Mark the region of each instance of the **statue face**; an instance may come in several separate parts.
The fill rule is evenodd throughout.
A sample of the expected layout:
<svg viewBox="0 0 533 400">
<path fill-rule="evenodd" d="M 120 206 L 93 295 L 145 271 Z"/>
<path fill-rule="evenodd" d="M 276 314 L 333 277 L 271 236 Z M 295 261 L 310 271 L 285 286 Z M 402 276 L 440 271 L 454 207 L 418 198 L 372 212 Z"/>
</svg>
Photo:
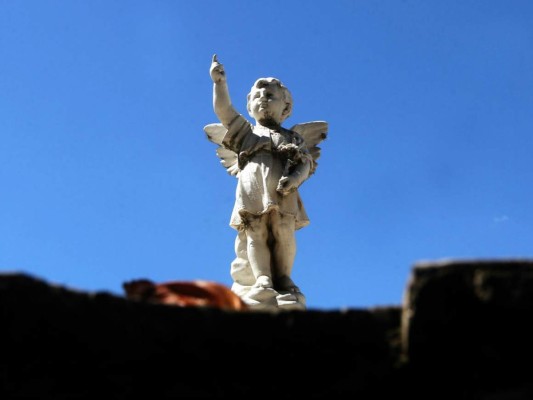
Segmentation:
<svg viewBox="0 0 533 400">
<path fill-rule="evenodd" d="M 287 105 L 284 99 L 282 90 L 275 81 L 272 81 L 272 78 L 258 80 L 252 89 L 249 95 L 248 106 L 248 110 L 251 116 L 258 122 L 274 122 L 278 124 L 284 119 L 283 114 L 287 107 Z"/>
</svg>

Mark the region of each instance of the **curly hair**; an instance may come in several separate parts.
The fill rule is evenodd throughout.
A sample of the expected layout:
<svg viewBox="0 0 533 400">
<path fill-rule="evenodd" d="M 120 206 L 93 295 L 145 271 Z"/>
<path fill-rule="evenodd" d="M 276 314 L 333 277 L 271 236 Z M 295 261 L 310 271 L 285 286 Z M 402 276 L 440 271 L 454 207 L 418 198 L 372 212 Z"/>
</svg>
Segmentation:
<svg viewBox="0 0 533 400">
<path fill-rule="evenodd" d="M 285 102 L 289 111 L 283 116 L 283 120 L 287 119 L 292 113 L 293 101 L 292 96 L 288 88 L 277 78 L 270 77 L 268 78 L 260 78 L 256 80 L 247 96 L 247 109 L 249 113 L 250 111 L 249 105 L 252 92 L 255 88 L 260 88 L 267 85 L 274 83 L 281 89 L 284 102 Z"/>
</svg>

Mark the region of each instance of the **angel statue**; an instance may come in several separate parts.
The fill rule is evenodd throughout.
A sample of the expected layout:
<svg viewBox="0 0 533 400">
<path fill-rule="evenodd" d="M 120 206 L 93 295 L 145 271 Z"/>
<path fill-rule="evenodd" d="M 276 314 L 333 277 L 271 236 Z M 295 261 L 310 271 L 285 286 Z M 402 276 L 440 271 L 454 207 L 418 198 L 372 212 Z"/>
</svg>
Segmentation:
<svg viewBox="0 0 533 400">
<path fill-rule="evenodd" d="M 214 54 L 209 72 L 213 82 L 213 103 L 214 111 L 221 123 L 213 123 L 203 127 L 208 139 L 218 145 L 216 152 L 227 172 L 238 179 L 235 202 L 229 225 L 238 231 L 235 243 L 236 259 L 231 263 L 232 289 L 251 309 L 264 310 L 306 310 L 306 298 L 291 278 L 296 251 L 295 231 L 309 224 L 309 220 L 298 191 L 299 186 L 315 172 L 320 151 L 318 144 L 326 138 L 328 127 L 327 122 L 317 121 L 298 124 L 289 129 L 282 127 L 281 123 L 290 116 L 292 109 L 292 95 L 279 79 L 270 77 L 257 79 L 247 97 L 247 111 L 255 121 L 255 126 L 235 110 L 230 99 L 224 67 Z"/>
</svg>

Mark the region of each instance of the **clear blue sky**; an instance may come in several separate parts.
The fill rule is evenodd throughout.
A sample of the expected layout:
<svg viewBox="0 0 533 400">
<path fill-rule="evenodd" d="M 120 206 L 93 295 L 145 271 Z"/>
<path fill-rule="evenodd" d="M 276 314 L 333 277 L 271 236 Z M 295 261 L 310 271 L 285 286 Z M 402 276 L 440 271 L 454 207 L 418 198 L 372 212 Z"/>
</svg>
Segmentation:
<svg viewBox="0 0 533 400">
<path fill-rule="evenodd" d="M 284 126 L 315 120 L 329 121 L 329 138 L 323 142 L 317 173 L 300 188 L 312 224 L 296 233 L 298 248 L 293 276 L 313 309 L 362 308 L 400 304 L 412 266 L 418 261 L 448 258 L 533 258 L 533 2 L 525 0 L 377 1 L 112 1 L 0 1 L 0 270 L 25 272 L 57 284 L 85 291 L 105 291 L 122 295 L 122 282 L 142 277 L 157 281 L 207 279 L 231 285 L 229 271 L 236 232 L 228 226 L 237 181 L 224 171 L 203 131 L 204 124 L 218 122 L 212 108 L 212 84 L 208 72 L 214 52 L 225 66 L 234 106 L 245 114 L 245 98 L 254 80 L 264 76 L 278 77 L 291 89 L 295 110 Z"/>
</svg>

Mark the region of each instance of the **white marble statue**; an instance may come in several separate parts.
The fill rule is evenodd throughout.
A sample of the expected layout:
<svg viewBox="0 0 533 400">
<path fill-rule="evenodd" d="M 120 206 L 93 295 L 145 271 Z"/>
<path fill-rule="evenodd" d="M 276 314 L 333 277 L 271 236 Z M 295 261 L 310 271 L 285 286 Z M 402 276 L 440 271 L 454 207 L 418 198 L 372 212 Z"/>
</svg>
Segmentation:
<svg viewBox="0 0 533 400">
<path fill-rule="evenodd" d="M 296 125 L 289 129 L 282 127 L 281 123 L 290 116 L 292 109 L 292 97 L 288 89 L 276 78 L 260 78 L 253 85 L 247 97 L 247 111 L 255 121 L 255 126 L 234 109 L 229 95 L 225 70 L 214 54 L 209 72 L 213 81 L 213 108 L 220 122 L 207 125 L 203 128 L 209 140 L 218 145 L 217 154 L 227 171 L 238 179 L 235 203 L 229 225 L 238 231 L 235 245 L 236 257 L 231 266 L 231 275 L 233 280 L 232 291 L 239 295 L 250 308 L 260 310 L 296 309 L 306 310 L 305 297 L 290 277 L 296 253 L 295 231 L 309 224 L 309 220 L 297 188 L 315 172 L 320 149 L 317 145 L 326 138 L 328 126 L 326 122 L 316 121 Z"/>
</svg>

